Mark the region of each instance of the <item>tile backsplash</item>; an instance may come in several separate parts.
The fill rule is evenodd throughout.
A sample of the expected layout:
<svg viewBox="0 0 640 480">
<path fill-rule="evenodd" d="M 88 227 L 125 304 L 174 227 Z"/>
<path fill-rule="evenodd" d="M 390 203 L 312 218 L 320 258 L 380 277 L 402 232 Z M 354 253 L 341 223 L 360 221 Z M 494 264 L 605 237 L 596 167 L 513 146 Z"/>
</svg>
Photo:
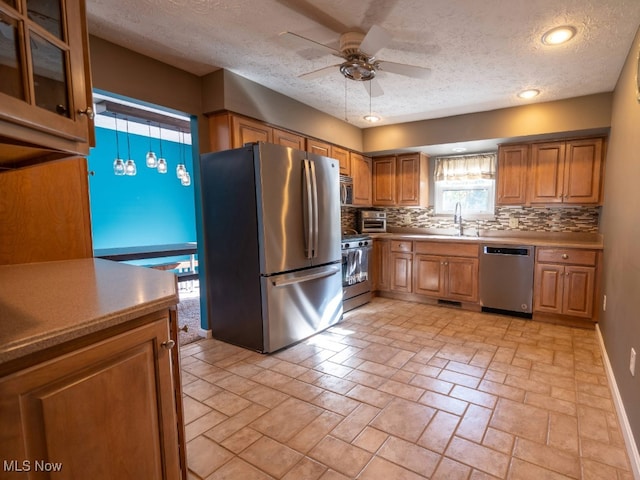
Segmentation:
<svg viewBox="0 0 640 480">
<path fill-rule="evenodd" d="M 575 206 L 569 207 L 530 207 L 511 206 L 507 207 L 496 207 L 494 219 L 472 220 L 465 220 L 463 214 L 463 227 L 468 228 L 476 228 L 485 230 L 506 231 L 597 233 L 599 228 L 600 207 Z M 387 227 L 440 228 L 449 229 L 454 227 L 453 216 L 435 216 L 432 208 L 394 208 L 372 208 L 376 210 L 383 210 L 387 212 Z M 341 219 L 342 229 L 358 229 L 358 208 L 350 207 L 342 207 L 342 215 Z M 517 219 L 518 226 L 514 228 L 509 226 L 511 219 Z"/>
</svg>

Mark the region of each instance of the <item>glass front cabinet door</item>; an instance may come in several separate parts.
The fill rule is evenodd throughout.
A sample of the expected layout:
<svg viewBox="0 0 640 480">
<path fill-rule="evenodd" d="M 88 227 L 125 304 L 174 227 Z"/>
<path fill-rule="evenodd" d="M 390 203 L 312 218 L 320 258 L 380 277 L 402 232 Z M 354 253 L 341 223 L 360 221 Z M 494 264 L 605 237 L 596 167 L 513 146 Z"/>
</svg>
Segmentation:
<svg viewBox="0 0 640 480">
<path fill-rule="evenodd" d="M 93 116 L 88 54 L 88 40 L 84 0 L 0 0 L 0 143 L 12 143 L 73 153 L 86 154 L 93 139 Z"/>
</svg>

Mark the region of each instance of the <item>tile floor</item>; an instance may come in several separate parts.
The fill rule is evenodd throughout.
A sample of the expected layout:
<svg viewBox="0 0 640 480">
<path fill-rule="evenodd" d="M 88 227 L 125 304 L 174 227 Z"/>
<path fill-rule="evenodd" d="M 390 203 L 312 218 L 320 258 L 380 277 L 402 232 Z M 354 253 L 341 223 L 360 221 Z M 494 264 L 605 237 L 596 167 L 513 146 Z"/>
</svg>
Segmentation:
<svg viewBox="0 0 640 480">
<path fill-rule="evenodd" d="M 190 479 L 383 480 L 444 479 L 448 480 L 531 479 L 633 480 L 594 330 L 577 329 L 488 314 L 375 298 L 371 303 L 346 314 L 342 323 L 308 340 L 271 355 L 263 355 L 213 340 L 202 340 L 181 349 L 188 462 Z"/>
</svg>

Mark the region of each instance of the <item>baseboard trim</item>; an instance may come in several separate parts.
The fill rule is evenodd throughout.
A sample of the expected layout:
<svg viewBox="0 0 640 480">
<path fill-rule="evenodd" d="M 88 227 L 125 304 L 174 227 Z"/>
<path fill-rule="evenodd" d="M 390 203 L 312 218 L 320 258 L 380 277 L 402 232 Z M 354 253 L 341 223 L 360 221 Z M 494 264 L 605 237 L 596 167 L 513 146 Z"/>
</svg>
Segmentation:
<svg viewBox="0 0 640 480">
<path fill-rule="evenodd" d="M 617 384 L 609 358 L 607 354 L 603 338 L 598 324 L 596 324 L 596 331 L 598 339 L 603 356 L 603 360 L 606 372 L 612 393 L 616 410 L 621 423 L 621 427 L 623 436 L 631 464 L 632 472 L 636 480 L 640 480 L 640 455 L 636 444 L 633 435 Z"/>
<path fill-rule="evenodd" d="M 200 328 L 199 327 L 198 334 L 201 338 L 207 339 L 211 339 L 212 337 L 212 332 L 211 330 L 207 330 Z"/>
</svg>

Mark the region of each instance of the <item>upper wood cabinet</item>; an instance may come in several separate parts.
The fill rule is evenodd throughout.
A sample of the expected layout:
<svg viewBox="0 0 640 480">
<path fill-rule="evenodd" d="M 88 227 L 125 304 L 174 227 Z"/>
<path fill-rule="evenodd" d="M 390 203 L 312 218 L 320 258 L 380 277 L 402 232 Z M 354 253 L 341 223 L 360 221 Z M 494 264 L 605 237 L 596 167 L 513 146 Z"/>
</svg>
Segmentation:
<svg viewBox="0 0 640 480">
<path fill-rule="evenodd" d="M 94 142 L 91 79 L 90 73 L 85 5 L 84 0 L 52 0 L 45 2 L 28 1 L 0 2 L 0 21 L 3 26 L 4 45 L 0 54 L 0 133 L 0 145 L 20 145 L 21 148 L 0 147 L 0 164 L 8 165 L 17 164 L 24 160 L 25 148 L 41 149 L 45 151 L 86 155 Z M 39 162 L 51 160 L 52 156 L 41 153 Z M 31 163 L 38 160 L 30 159 Z"/>
<path fill-rule="evenodd" d="M 529 145 L 525 144 L 521 145 L 500 145 L 498 151 L 497 186 L 497 194 L 496 205 L 523 205 L 527 202 L 526 191 L 529 166 Z"/>
<path fill-rule="evenodd" d="M 350 152 L 343 148 L 335 145 L 310 138 L 308 138 L 306 142 L 306 151 L 323 156 L 329 157 L 339 161 L 341 175 L 351 176 L 351 167 Z"/>
<path fill-rule="evenodd" d="M 299 150 L 305 150 L 305 137 L 296 134 L 291 132 L 273 128 L 273 143 L 293 148 Z"/>
<path fill-rule="evenodd" d="M 372 185 L 372 201 L 373 205 L 382 206 L 395 206 L 397 201 L 396 198 L 396 156 L 385 156 L 383 157 L 377 157 L 372 159 L 372 174 L 373 178 Z"/>
<path fill-rule="evenodd" d="M 231 116 L 232 134 L 232 148 L 237 148 L 241 147 L 247 143 L 262 142 L 273 143 L 273 129 L 261 122 L 246 118 L 233 115 Z"/>
<path fill-rule="evenodd" d="M 575 204 L 599 204 L 601 199 L 603 164 L 603 145 L 604 141 L 601 137 L 588 139 L 532 144 L 531 149 L 531 167 L 529 187 L 529 200 L 531 204 L 552 204 L 556 203 Z"/>
<path fill-rule="evenodd" d="M 382 206 L 428 206 L 428 157 L 420 153 L 410 153 L 392 156 L 377 157 L 373 159 L 373 205 Z"/>
<path fill-rule="evenodd" d="M 372 159 L 351 151 L 350 155 L 351 167 L 351 172 L 353 180 L 353 204 L 360 206 L 368 206 L 372 204 L 372 195 L 371 191 L 372 187 Z"/>
</svg>

